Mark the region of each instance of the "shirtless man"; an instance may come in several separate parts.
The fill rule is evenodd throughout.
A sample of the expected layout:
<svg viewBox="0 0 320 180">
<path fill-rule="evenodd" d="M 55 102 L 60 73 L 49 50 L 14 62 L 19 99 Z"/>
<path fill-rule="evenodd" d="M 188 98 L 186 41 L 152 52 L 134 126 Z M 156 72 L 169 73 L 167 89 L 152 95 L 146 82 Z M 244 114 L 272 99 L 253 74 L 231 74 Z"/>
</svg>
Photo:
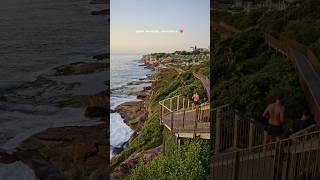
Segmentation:
<svg viewBox="0 0 320 180">
<path fill-rule="evenodd" d="M 277 98 L 275 103 L 269 104 L 263 113 L 263 117 L 267 119 L 268 119 L 268 124 L 266 128 L 266 129 L 271 136 L 275 137 L 279 137 L 283 132 L 283 126 L 285 122 L 285 112 L 284 101 L 284 97 L 283 95 L 279 95 Z"/>
</svg>

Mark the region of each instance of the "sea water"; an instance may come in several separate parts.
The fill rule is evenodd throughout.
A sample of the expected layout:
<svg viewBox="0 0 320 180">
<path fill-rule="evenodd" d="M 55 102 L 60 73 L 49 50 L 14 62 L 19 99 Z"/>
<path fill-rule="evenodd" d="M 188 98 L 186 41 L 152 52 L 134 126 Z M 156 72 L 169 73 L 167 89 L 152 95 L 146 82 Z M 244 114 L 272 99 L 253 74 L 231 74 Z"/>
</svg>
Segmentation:
<svg viewBox="0 0 320 180">
<path fill-rule="evenodd" d="M 9 153 L 14 152 L 16 147 L 24 140 L 34 134 L 43 131 L 47 128 L 69 126 L 80 126 L 96 124 L 98 120 L 87 119 L 83 116 L 84 108 L 70 108 L 72 107 L 60 108 L 52 103 L 58 93 L 65 94 L 92 94 L 100 92 L 104 90 L 103 83 L 106 79 L 106 73 L 101 74 L 91 74 L 87 76 L 75 76 L 63 77 L 53 80 L 59 84 L 78 82 L 82 84 L 76 89 L 69 91 L 58 85 L 46 90 L 44 95 L 39 91 L 40 95 L 30 96 L 26 93 L 33 94 L 33 90 L 16 92 L 17 86 L 33 80 L 39 76 L 45 74 L 54 67 L 73 62 L 92 60 L 92 56 L 105 52 L 107 44 L 106 42 L 109 31 L 106 25 L 107 20 L 107 16 L 91 16 L 90 12 L 96 10 L 101 10 L 101 5 L 91 5 L 88 0 L 4 0 L 0 4 L 0 96 L 12 93 L 16 93 L 16 103 L 0 101 L 0 148 Z M 0 179 L 34 179 L 33 171 L 27 166 L 18 161 L 10 164 L 4 164 L 0 163 Z M 97 86 L 93 86 L 92 82 L 96 82 Z M 30 97 L 33 99 L 25 99 L 22 97 Z M 83 82 L 85 79 L 87 83 Z"/>
<path fill-rule="evenodd" d="M 151 71 L 147 69 L 142 66 L 141 59 L 142 55 L 138 54 L 131 55 L 127 54 L 111 54 L 110 59 L 110 91 L 111 89 L 110 106 L 111 110 L 115 109 L 119 105 L 125 102 L 132 101 L 140 101 L 134 96 L 129 94 L 142 90 L 144 86 L 150 85 L 150 83 L 145 83 L 138 85 L 128 85 L 130 82 L 142 80 L 146 80 Z M 133 133 L 133 130 L 123 122 L 123 120 L 119 113 L 110 113 L 110 120 L 110 155 L 111 159 L 115 154 L 115 150 L 119 148 L 123 148 L 125 144 L 130 138 Z"/>
</svg>

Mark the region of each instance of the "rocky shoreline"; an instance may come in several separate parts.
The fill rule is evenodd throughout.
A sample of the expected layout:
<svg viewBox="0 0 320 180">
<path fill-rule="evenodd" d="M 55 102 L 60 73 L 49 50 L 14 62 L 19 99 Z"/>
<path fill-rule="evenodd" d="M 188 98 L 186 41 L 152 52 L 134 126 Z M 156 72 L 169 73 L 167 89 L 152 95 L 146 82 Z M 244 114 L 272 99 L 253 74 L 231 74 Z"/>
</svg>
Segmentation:
<svg viewBox="0 0 320 180">
<path fill-rule="evenodd" d="M 33 135 L 20 143 L 13 154 L 6 153 L 5 151 L 0 151 L 0 162 L 6 164 L 12 163 L 17 161 L 21 161 L 28 165 L 34 172 L 37 178 L 42 179 L 77 179 L 81 178 L 90 179 L 107 179 L 108 175 L 108 165 L 109 157 L 108 155 L 109 147 L 107 138 L 109 133 L 109 129 L 106 125 L 108 112 L 106 103 L 110 101 L 106 91 L 102 91 L 92 95 L 75 95 L 66 97 L 60 94 L 61 98 L 56 98 L 60 107 L 71 107 L 84 109 L 83 116 L 91 119 L 96 122 L 95 118 L 100 120 L 95 125 L 87 126 L 75 126 L 51 128 Z M 102 71 L 101 67 L 94 65 L 98 63 L 94 61 L 90 63 L 74 63 L 54 68 L 53 76 L 74 75 L 90 74 L 98 71 Z M 47 80 L 36 80 L 36 81 L 21 85 L 18 89 L 38 89 L 42 90 L 41 86 L 49 86 Z M 12 95 L 6 96 L 7 101 L 12 101 Z M 104 72 L 106 69 L 107 66 L 104 66 Z M 99 65 L 102 63 L 98 62 Z M 107 63 L 103 62 L 104 65 Z"/>
<path fill-rule="evenodd" d="M 19 104 L 25 104 L 29 106 L 39 107 L 49 105 L 56 111 L 56 109 L 71 108 L 84 109 L 83 113 L 78 117 L 86 117 L 94 125 L 82 126 L 66 126 L 53 128 L 49 128 L 33 135 L 22 141 L 15 149 L 12 154 L 0 149 L 0 163 L 9 164 L 19 161 L 23 162 L 31 168 L 38 179 L 45 180 L 76 179 L 84 179 L 95 180 L 108 179 L 109 146 L 108 142 L 109 126 L 107 122 L 108 113 L 107 104 L 109 101 L 108 90 L 102 90 L 98 93 L 83 95 L 79 95 L 75 93 L 78 87 L 85 86 L 79 82 L 72 82 L 64 81 L 66 77 L 71 77 L 79 75 L 84 77 L 96 74 L 93 78 L 100 76 L 99 72 L 108 73 L 109 53 L 94 55 L 93 60 L 83 61 L 67 64 L 54 68 L 47 74 L 41 75 L 34 81 L 25 83 L 17 87 L 15 91 L 0 97 L 0 101 L 7 105 L 2 107 L 7 108 L 12 105 Z M 104 10 L 92 11 L 91 15 L 107 15 L 110 9 L 106 9 L 107 2 L 103 0 L 93 0 L 90 4 L 102 4 Z M 105 80 L 105 76 L 95 80 L 99 83 L 101 82 L 101 87 L 97 88 L 106 87 Z M 76 116 L 73 121 L 79 121 Z M 30 110 L 31 113 L 36 110 Z"/>
<path fill-rule="evenodd" d="M 145 59 L 145 56 L 141 59 L 142 65 L 138 65 L 149 69 L 153 71 L 153 73 L 145 79 L 128 83 L 128 84 L 132 84 L 139 85 L 145 83 L 151 83 L 151 86 L 144 86 L 143 90 L 129 94 L 137 97 L 141 101 L 131 101 L 125 102 L 119 105 L 115 108 L 113 112 L 119 113 L 124 120 L 124 121 L 130 128 L 134 130 L 134 132 L 129 140 L 127 144 L 130 144 L 141 132 L 145 122 L 148 118 L 149 112 L 148 105 L 149 107 L 149 98 L 154 94 L 153 88 L 154 76 L 156 73 L 156 68 L 159 64 L 150 64 L 148 60 Z M 139 163 L 143 162 L 147 162 L 153 159 L 162 153 L 163 148 L 161 144 L 161 146 L 150 149 L 140 153 L 134 153 L 121 163 L 117 166 L 112 169 L 111 174 L 111 179 L 119 180 L 128 175 L 129 175 L 130 171 L 136 167 Z M 113 157 L 114 159 L 117 155 Z"/>
<path fill-rule="evenodd" d="M 112 114 L 113 113 L 119 113 L 125 124 L 129 126 L 134 132 L 128 142 L 129 143 L 140 133 L 143 127 L 144 122 L 147 120 L 148 116 L 148 98 L 151 96 L 152 92 L 152 85 L 150 86 L 144 86 L 142 91 L 135 92 L 128 94 L 136 97 L 139 101 L 128 101 L 121 104 L 116 107 L 112 110 L 110 110 Z M 142 79 L 138 81 L 129 82 L 127 85 L 138 85 L 152 83 L 153 81 L 151 76 L 150 76 L 145 79 Z M 120 148 L 119 153 L 124 149 L 125 148 Z M 143 66 L 148 67 L 146 64 Z M 124 145 L 127 144 L 126 142 Z"/>
</svg>

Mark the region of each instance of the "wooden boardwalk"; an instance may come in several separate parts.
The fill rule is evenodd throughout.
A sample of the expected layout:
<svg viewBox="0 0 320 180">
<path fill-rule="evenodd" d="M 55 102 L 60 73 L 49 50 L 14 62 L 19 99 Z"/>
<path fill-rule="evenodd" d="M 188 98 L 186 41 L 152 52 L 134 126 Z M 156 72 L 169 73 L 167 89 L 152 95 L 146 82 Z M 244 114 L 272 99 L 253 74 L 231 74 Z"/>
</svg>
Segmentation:
<svg viewBox="0 0 320 180">
<path fill-rule="evenodd" d="M 286 56 L 290 58 L 291 61 L 294 65 L 298 73 L 300 79 L 300 83 L 303 88 L 307 100 L 312 113 L 315 117 L 315 119 L 320 126 L 320 61 L 310 49 L 302 44 L 292 39 L 287 38 L 283 36 L 280 36 L 280 40 L 275 38 L 269 34 L 265 34 L 265 42 L 273 48 Z M 220 32 L 224 32 L 237 33 L 241 31 L 232 26 L 229 25 L 223 22 L 214 22 L 214 27 L 216 31 Z"/>
<path fill-rule="evenodd" d="M 231 110 L 224 110 L 220 108 L 213 117 L 216 123 L 215 142 L 215 151 L 212 152 L 213 155 L 211 164 L 212 176 L 215 180 L 221 180 L 262 179 L 260 180 L 269 179 L 283 180 L 290 179 L 312 179 L 316 180 L 320 179 L 320 132 L 317 126 L 305 129 L 300 134 L 292 135 L 287 139 L 281 140 L 271 143 L 266 142 L 267 136 L 263 128 L 259 128 L 252 121 L 244 120 Z M 298 74 L 301 86 L 303 89 L 310 109 L 319 126 L 320 124 L 320 61 L 310 49 L 294 40 L 281 36 L 277 39 L 267 33 L 265 36 L 265 42 L 270 46 L 290 59 Z M 217 30 L 223 31 L 236 32 L 224 27 L 218 27 Z M 240 149 L 238 144 L 245 144 L 245 148 Z M 257 139 L 260 144 L 254 143 Z M 224 116 L 229 113 L 231 116 Z M 238 142 L 244 140 L 245 143 Z"/>
<path fill-rule="evenodd" d="M 161 123 L 178 137 L 181 138 L 194 138 L 198 137 L 202 139 L 210 139 L 210 107 L 208 103 L 203 104 L 197 107 L 192 104 L 189 100 L 183 97 L 179 96 L 175 96 L 175 97 L 164 100 L 160 102 L 161 108 L 162 108 Z"/>
<path fill-rule="evenodd" d="M 318 170 L 320 167 L 320 131 L 316 131 L 311 133 L 296 137 L 290 138 L 256 147 L 244 149 L 239 149 L 233 152 L 221 153 L 215 154 L 212 159 L 211 167 L 213 176 L 215 180 L 231 180 L 248 179 L 252 180 L 259 179 L 274 179 L 278 180 L 295 179 L 311 179 L 318 180 L 320 177 L 320 173 Z"/>
<path fill-rule="evenodd" d="M 266 43 L 268 44 L 273 48 L 290 58 L 291 61 L 294 65 L 298 73 L 301 85 L 303 89 L 310 108 L 315 120 L 317 121 L 318 125 L 320 125 L 320 62 L 309 48 L 293 40 L 283 37 L 279 40 L 266 33 L 265 38 Z"/>
</svg>

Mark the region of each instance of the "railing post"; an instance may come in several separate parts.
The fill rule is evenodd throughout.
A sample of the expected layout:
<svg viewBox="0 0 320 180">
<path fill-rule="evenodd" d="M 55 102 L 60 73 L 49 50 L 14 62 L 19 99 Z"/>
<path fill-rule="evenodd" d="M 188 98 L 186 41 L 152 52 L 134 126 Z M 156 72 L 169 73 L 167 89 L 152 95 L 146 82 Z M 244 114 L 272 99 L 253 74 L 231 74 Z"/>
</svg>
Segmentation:
<svg viewBox="0 0 320 180">
<path fill-rule="evenodd" d="M 178 152 L 180 152 L 181 140 L 179 136 L 179 134 L 177 138 L 178 144 Z"/>
<path fill-rule="evenodd" d="M 162 104 L 161 107 L 161 113 L 160 126 L 163 121 L 164 115 L 164 109 Z"/>
<path fill-rule="evenodd" d="M 234 134 L 233 143 L 233 147 L 236 148 L 238 144 L 238 129 L 239 117 L 237 112 L 235 112 L 234 121 Z"/>
<path fill-rule="evenodd" d="M 183 112 L 184 110 L 183 115 L 183 120 L 182 124 L 183 122 L 182 127 L 183 125 L 182 129 L 184 130 L 185 120 L 185 112 L 186 110 L 184 108 Z"/>
<path fill-rule="evenodd" d="M 282 176 L 283 164 L 283 159 L 284 155 L 282 147 L 281 141 L 277 141 L 275 145 L 275 150 L 274 165 L 273 176 L 273 180 L 280 180 Z"/>
<path fill-rule="evenodd" d="M 197 123 L 199 112 L 198 112 L 200 107 L 195 106 L 197 107 L 196 108 L 195 112 L 196 112 L 194 120 L 194 138 L 196 136 L 197 124 Z"/>
<path fill-rule="evenodd" d="M 182 104 L 184 110 L 185 108 L 185 98 L 183 98 L 183 106 Z"/>
<path fill-rule="evenodd" d="M 171 112 L 171 131 L 174 132 L 173 127 L 173 112 Z"/>
<path fill-rule="evenodd" d="M 268 132 L 266 131 L 264 131 L 263 136 L 263 152 L 267 151 L 266 150 L 267 140 L 268 136 Z"/>
<path fill-rule="evenodd" d="M 250 121 L 249 137 L 249 148 L 251 149 L 253 147 L 254 135 L 254 129 L 255 129 L 254 125 L 252 121 Z"/>
<path fill-rule="evenodd" d="M 177 110 L 179 110 L 179 95 L 177 98 Z"/>
<path fill-rule="evenodd" d="M 235 159 L 234 170 L 234 175 L 233 179 L 235 180 L 239 180 L 240 165 L 240 153 L 241 152 L 237 151 L 235 157 L 236 155 Z"/>
<path fill-rule="evenodd" d="M 219 108 L 217 108 L 216 117 L 216 128 L 215 143 L 215 154 L 219 153 L 220 145 L 221 128 L 220 130 L 221 126 L 220 128 L 221 125 L 221 115 L 220 113 L 221 109 Z"/>
<path fill-rule="evenodd" d="M 188 99 L 187 107 L 189 110 L 190 104 L 190 100 Z"/>
<path fill-rule="evenodd" d="M 170 103 L 169 108 L 172 112 L 172 98 L 170 98 Z"/>
</svg>

